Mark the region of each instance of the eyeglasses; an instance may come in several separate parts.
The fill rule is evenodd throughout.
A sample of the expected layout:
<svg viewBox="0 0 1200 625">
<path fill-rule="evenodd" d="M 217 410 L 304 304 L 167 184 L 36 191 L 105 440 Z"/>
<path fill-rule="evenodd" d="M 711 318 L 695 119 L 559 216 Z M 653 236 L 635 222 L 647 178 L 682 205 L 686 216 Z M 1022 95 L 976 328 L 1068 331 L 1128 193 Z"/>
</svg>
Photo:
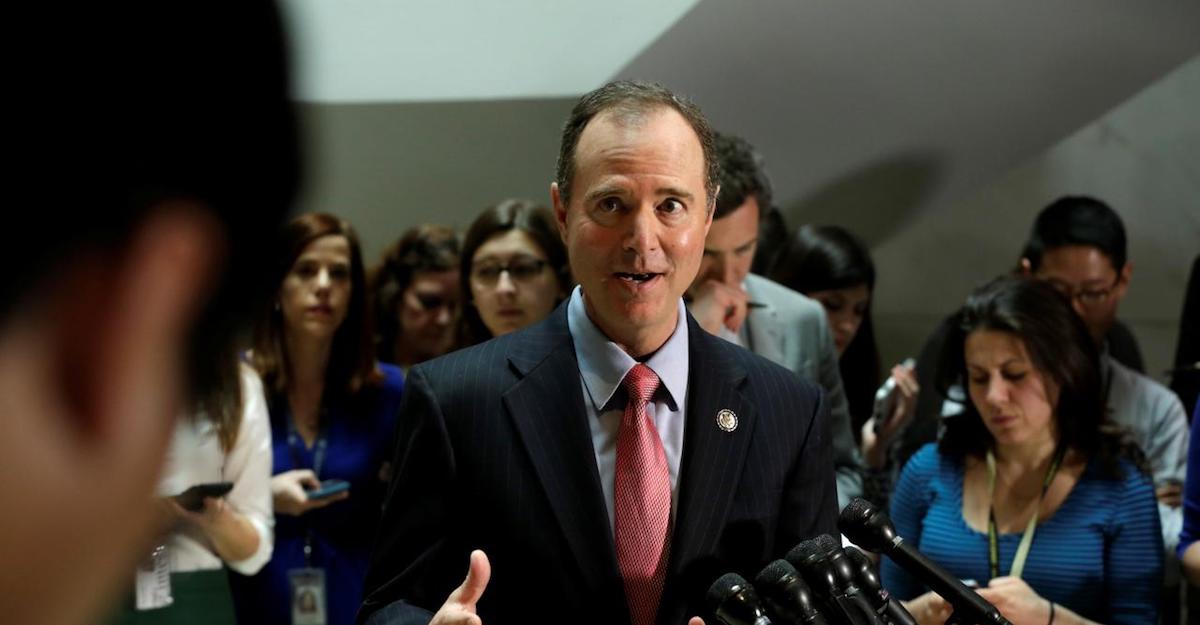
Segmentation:
<svg viewBox="0 0 1200 625">
<path fill-rule="evenodd" d="M 1112 294 L 1120 279 L 1119 274 L 1109 287 L 1097 289 L 1075 289 L 1065 283 L 1055 280 L 1047 280 L 1052 287 L 1070 300 L 1076 301 L 1081 305 L 1085 307 L 1090 307 L 1100 305 L 1107 301 Z"/>
<path fill-rule="evenodd" d="M 538 277 L 549 262 L 544 260 L 530 257 L 519 257 L 511 260 L 505 264 L 490 262 L 481 263 L 472 268 L 471 277 L 486 287 L 493 287 L 498 283 L 501 273 L 507 272 L 511 280 L 515 282 L 528 282 Z"/>
<path fill-rule="evenodd" d="M 457 307 L 457 301 L 435 294 L 413 293 L 413 297 L 421 308 L 426 311 L 433 311 L 443 308 L 447 308 L 453 312 Z"/>
</svg>

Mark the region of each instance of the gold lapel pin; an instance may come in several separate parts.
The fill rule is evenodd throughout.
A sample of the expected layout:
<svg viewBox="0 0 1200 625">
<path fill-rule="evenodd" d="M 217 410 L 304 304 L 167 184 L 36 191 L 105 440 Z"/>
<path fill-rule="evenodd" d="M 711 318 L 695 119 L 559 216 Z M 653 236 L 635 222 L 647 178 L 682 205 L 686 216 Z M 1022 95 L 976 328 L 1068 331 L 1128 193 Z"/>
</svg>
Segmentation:
<svg viewBox="0 0 1200 625">
<path fill-rule="evenodd" d="M 738 426 L 738 417 L 732 410 L 726 409 L 722 409 L 717 414 L 716 419 L 717 425 L 723 432 L 733 432 Z"/>
</svg>

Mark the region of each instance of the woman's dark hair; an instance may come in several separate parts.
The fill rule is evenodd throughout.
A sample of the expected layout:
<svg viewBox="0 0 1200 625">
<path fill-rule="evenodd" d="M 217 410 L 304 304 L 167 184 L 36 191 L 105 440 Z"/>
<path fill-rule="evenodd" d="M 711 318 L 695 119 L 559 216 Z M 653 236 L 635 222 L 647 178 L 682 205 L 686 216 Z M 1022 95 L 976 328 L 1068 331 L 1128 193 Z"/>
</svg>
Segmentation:
<svg viewBox="0 0 1200 625">
<path fill-rule="evenodd" d="M 326 373 L 326 394 L 335 397 L 354 398 L 367 387 L 375 388 L 382 380 L 382 373 L 378 370 L 371 347 L 372 327 L 365 273 L 358 237 L 349 223 L 332 215 L 321 213 L 309 213 L 294 218 L 284 228 L 276 250 L 273 283 L 277 301 L 279 289 L 296 260 L 310 243 L 325 236 L 342 236 L 347 240 L 350 250 L 350 296 L 346 317 L 336 331 Z M 290 383 L 290 363 L 286 348 L 284 321 L 281 310 L 272 304 L 262 312 L 255 334 L 252 364 L 262 377 L 265 390 L 273 403 L 285 393 Z"/>
<path fill-rule="evenodd" d="M 471 298 L 470 277 L 473 266 L 473 258 L 478 249 L 494 236 L 516 229 L 523 231 L 540 247 L 554 273 L 561 292 L 566 292 L 572 285 L 566 249 L 557 228 L 554 216 L 550 209 L 525 199 L 507 199 L 484 210 L 470 226 L 464 238 L 460 268 L 460 288 L 465 297 Z M 458 347 L 466 347 L 492 338 L 492 334 L 484 324 L 472 302 L 463 309 L 458 328 Z"/>
<path fill-rule="evenodd" d="M 376 355 L 380 361 L 393 363 L 397 361 L 394 351 L 397 339 L 402 335 L 398 312 L 401 298 L 418 272 L 438 272 L 456 269 L 460 261 L 460 248 L 458 234 L 449 225 L 423 224 L 411 228 L 403 233 L 399 239 L 385 250 L 379 263 L 371 272 L 370 282 L 377 329 L 375 340 Z"/>
<path fill-rule="evenodd" d="M 936 375 L 936 389 L 945 397 L 951 397 L 950 387 L 966 388 L 965 341 L 972 332 L 983 330 L 1011 333 L 1022 341 L 1035 369 L 1058 390 L 1057 402 L 1053 409 L 1061 444 L 1090 458 L 1098 458 L 1104 473 L 1115 480 L 1123 477 L 1117 460 L 1123 456 L 1145 472 L 1145 459 L 1126 433 L 1106 418 L 1098 351 L 1084 324 L 1065 297 L 1047 283 L 1020 276 L 1003 276 L 975 290 L 956 315 L 939 359 Z M 942 454 L 960 461 L 967 455 L 982 458 L 995 441 L 974 404 L 967 399 L 962 414 L 948 419 L 938 447 Z"/>
<path fill-rule="evenodd" d="M 853 287 L 863 285 L 872 293 L 875 281 L 875 270 L 867 248 L 850 232 L 837 226 L 818 226 L 804 225 L 799 228 L 780 255 L 769 278 L 791 289 L 806 294 L 820 291 Z M 854 338 L 844 351 L 839 361 L 839 367 L 852 418 L 853 431 L 857 439 L 862 425 L 872 414 L 875 393 L 882 380 L 880 357 L 874 335 L 870 304 Z"/>
</svg>

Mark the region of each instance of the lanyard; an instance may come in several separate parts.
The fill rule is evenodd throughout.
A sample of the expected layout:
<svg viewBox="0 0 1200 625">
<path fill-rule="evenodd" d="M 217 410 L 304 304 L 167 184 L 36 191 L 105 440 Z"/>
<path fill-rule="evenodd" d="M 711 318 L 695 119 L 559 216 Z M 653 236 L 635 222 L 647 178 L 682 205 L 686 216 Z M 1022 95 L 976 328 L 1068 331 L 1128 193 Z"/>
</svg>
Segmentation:
<svg viewBox="0 0 1200 625">
<path fill-rule="evenodd" d="M 1020 579 L 1029 552 L 1039 516 L 1041 504 L 1058 470 L 1065 455 L 1065 446 L 1059 448 L 1051 462 L 1043 483 L 1037 506 L 1027 525 L 1013 560 L 1009 575 Z M 986 458 L 989 482 L 989 520 L 988 529 L 990 577 L 995 578 L 1000 577 L 999 562 L 998 532 L 996 523 L 994 494 L 996 479 L 996 466 L 993 452 L 989 448 Z"/>
<path fill-rule="evenodd" d="M 307 468 L 302 466 L 303 449 L 303 441 L 296 429 L 293 419 L 289 415 L 287 419 L 287 438 L 293 469 Z M 313 463 L 311 468 L 319 481 L 327 450 L 327 427 L 321 426 L 318 430 L 318 435 L 313 448 Z"/>
<path fill-rule="evenodd" d="M 294 421 L 289 413 L 286 420 L 287 426 L 287 440 L 293 468 L 297 469 L 302 468 L 303 442 L 295 426 Z M 311 468 L 318 480 L 325 460 L 327 447 L 327 428 L 323 425 L 318 428 L 318 435 L 313 448 L 313 464 Z M 303 550 L 306 566 L 312 568 L 313 534 L 311 527 L 306 529 Z"/>
</svg>

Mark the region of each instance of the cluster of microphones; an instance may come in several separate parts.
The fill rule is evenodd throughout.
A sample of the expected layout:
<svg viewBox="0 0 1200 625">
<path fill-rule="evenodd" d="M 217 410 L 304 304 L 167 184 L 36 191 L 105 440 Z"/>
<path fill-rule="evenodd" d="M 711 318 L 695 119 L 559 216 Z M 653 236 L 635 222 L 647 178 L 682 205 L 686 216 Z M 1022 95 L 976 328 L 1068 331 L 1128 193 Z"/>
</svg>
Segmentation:
<svg viewBox="0 0 1200 625">
<path fill-rule="evenodd" d="M 756 576 L 752 585 L 739 575 L 732 573 L 722 576 L 710 587 L 707 598 L 712 615 L 721 625 L 917 625 L 913 616 L 883 588 L 870 557 L 854 546 L 841 547 L 841 542 L 827 534 L 800 543 L 783 558 L 770 563 Z M 995 607 L 898 536 L 887 515 L 865 499 L 855 499 L 841 512 L 838 523 L 839 531 L 861 549 L 887 556 L 949 602 L 953 609 L 952 622 L 961 625 L 1010 625 Z"/>
</svg>

